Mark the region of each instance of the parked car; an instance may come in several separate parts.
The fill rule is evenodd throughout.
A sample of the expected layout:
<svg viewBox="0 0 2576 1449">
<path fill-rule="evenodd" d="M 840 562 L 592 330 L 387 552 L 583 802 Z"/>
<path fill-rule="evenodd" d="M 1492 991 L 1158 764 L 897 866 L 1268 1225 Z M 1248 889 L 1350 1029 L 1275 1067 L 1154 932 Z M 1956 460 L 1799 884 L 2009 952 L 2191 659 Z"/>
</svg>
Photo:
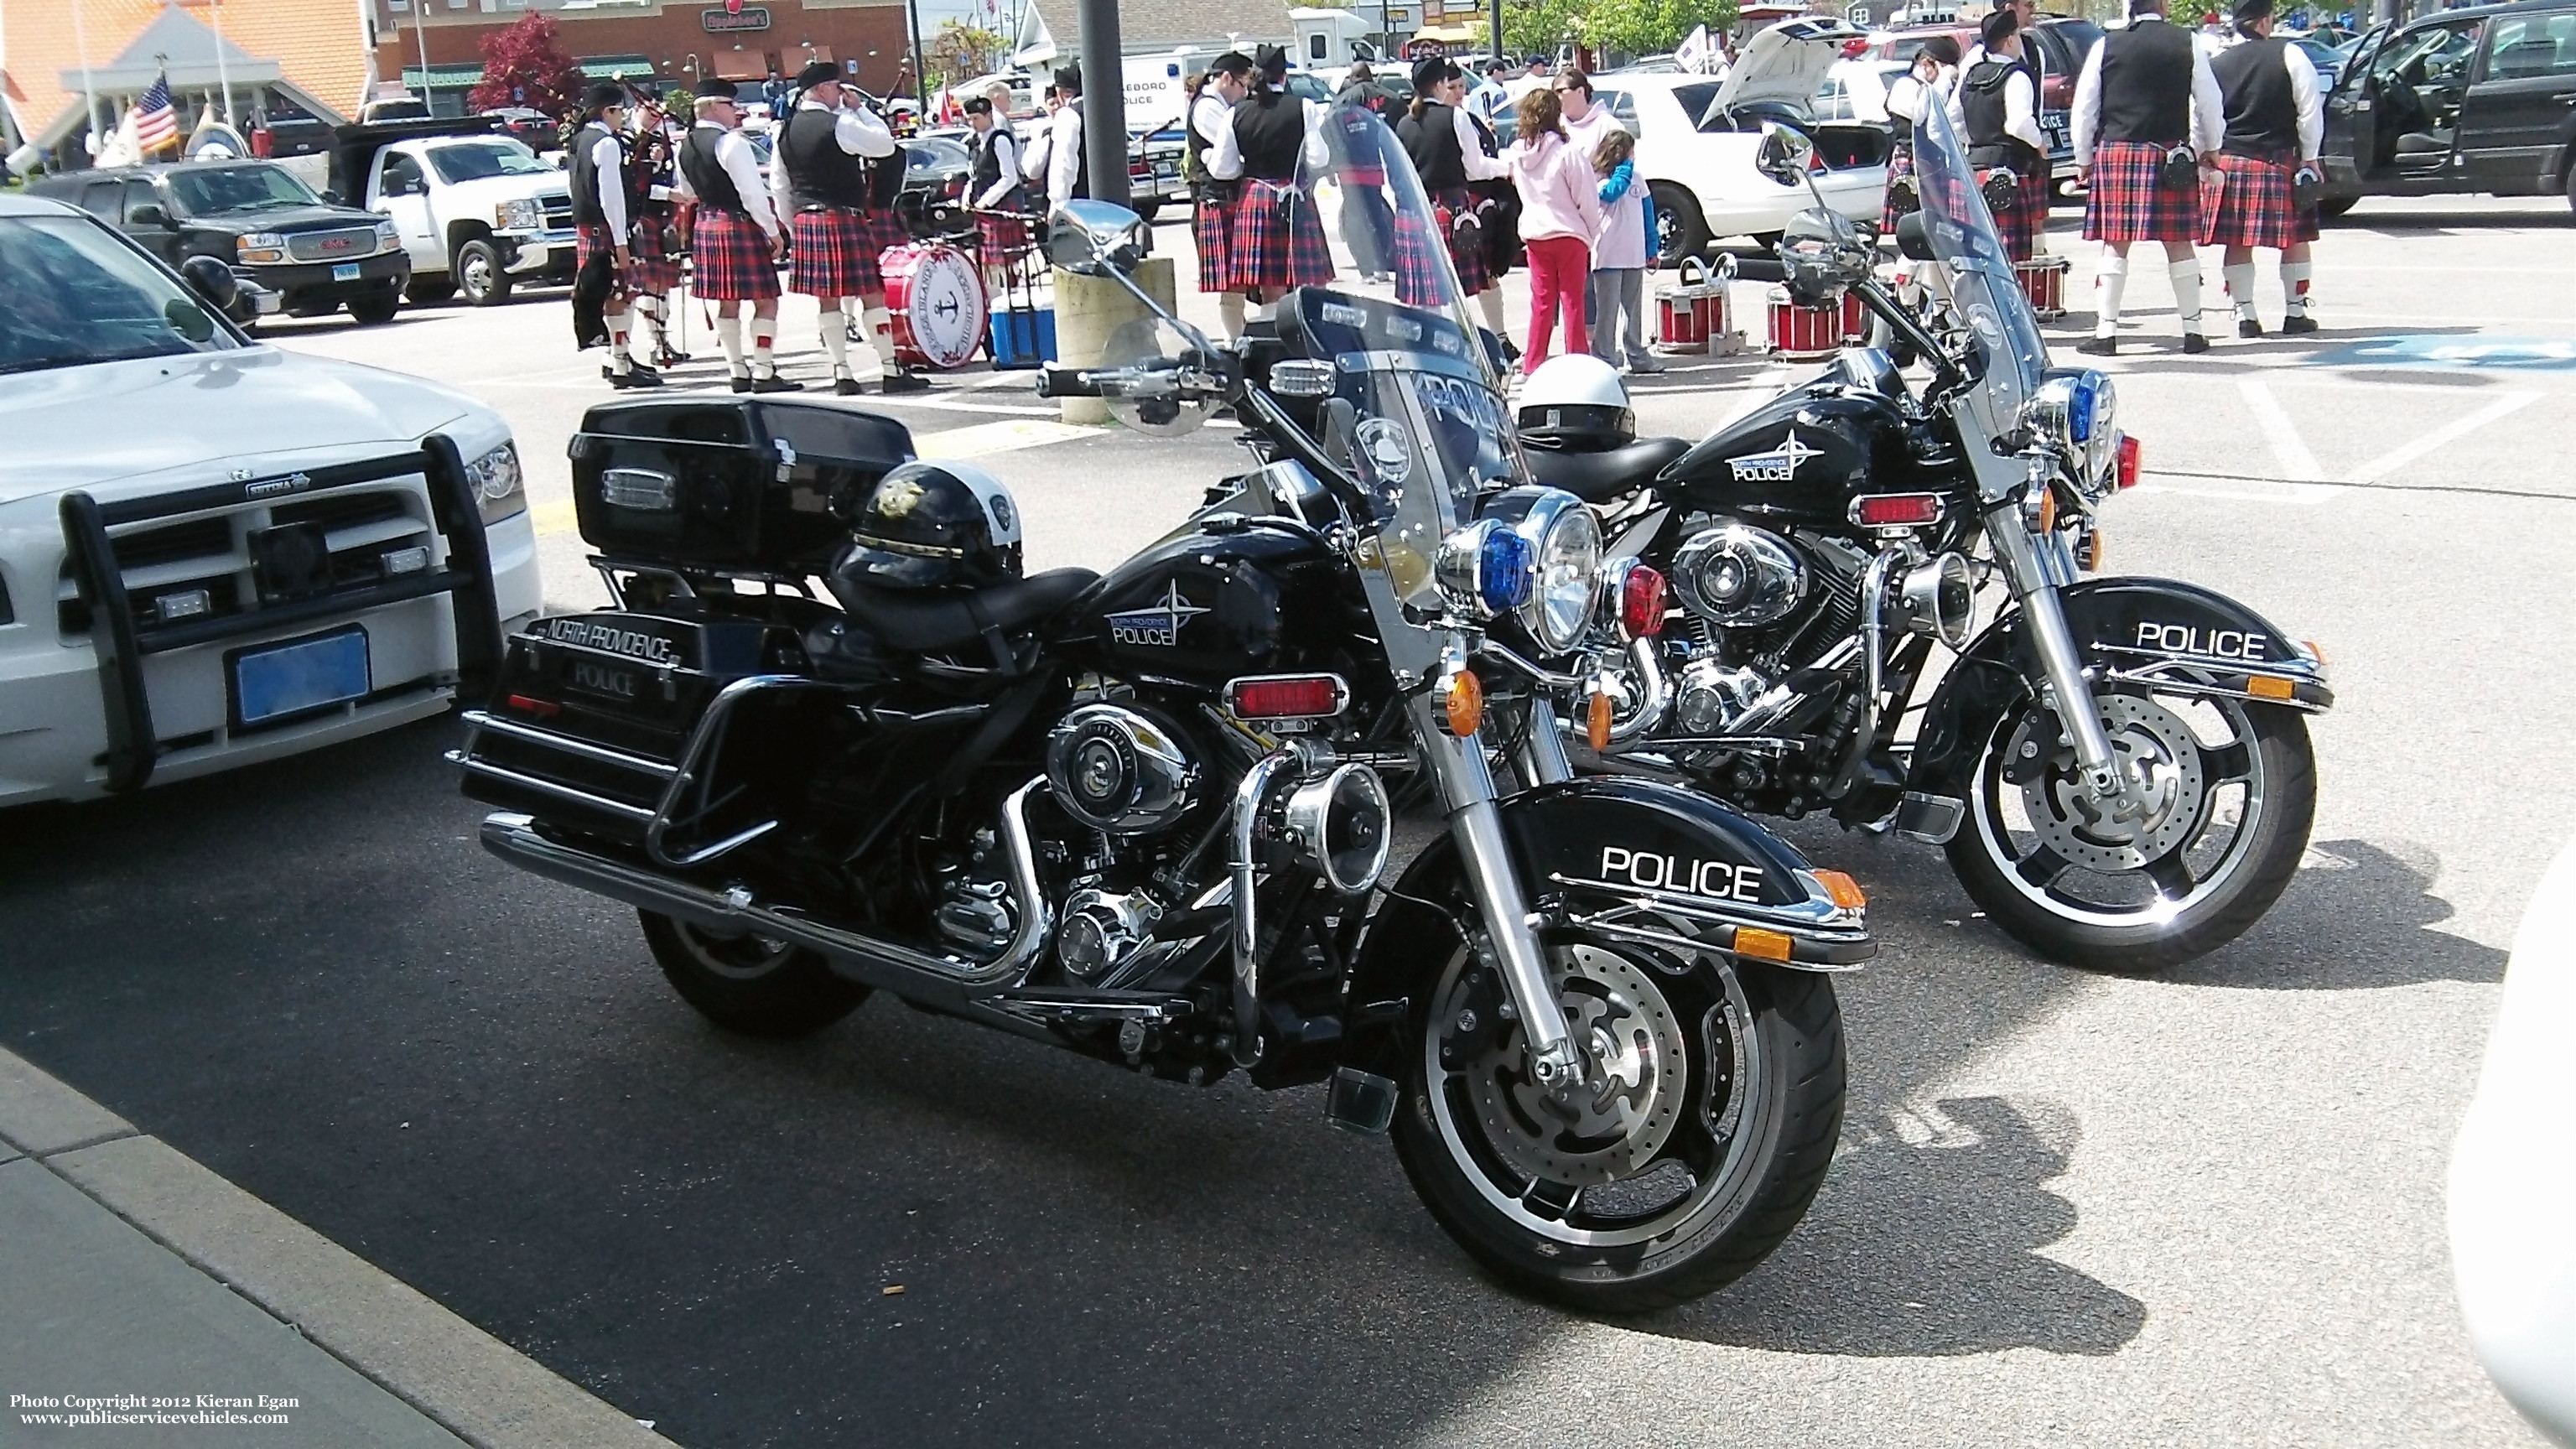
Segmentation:
<svg viewBox="0 0 2576 1449">
<path fill-rule="evenodd" d="M 1756 171 L 1753 160 L 1764 121 L 1790 125 L 1809 135 L 1825 168 L 1815 179 L 1828 204 L 1845 215 L 1876 220 L 1882 207 L 1890 135 L 1884 124 L 1820 121 L 1812 101 L 1846 43 L 1861 33 L 1837 18 L 1806 17 L 1783 22 L 1754 34 L 1723 81 L 1679 73 L 1614 72 L 1595 77 L 1596 99 L 1637 136 L 1637 162 L 1652 188 L 1667 262 L 1699 253 L 1715 238 L 1746 235 L 1767 246 L 1783 232 L 1796 212 L 1811 204 L 1805 188 L 1784 188 Z"/>
<path fill-rule="evenodd" d="M 504 302 L 521 283 L 570 284 L 577 261 L 568 176 L 519 140 L 496 133 L 493 119 L 479 117 L 340 128 L 333 163 L 333 191 L 395 221 L 414 274 L 405 295 L 414 302 L 439 301 L 456 294 L 475 306 Z"/>
<path fill-rule="evenodd" d="M 280 308 L 297 317 L 324 317 L 344 307 L 361 326 L 382 323 L 395 316 L 412 267 L 392 224 L 361 210 L 327 203 L 286 167 L 268 161 L 236 160 L 101 169 L 40 178 L 29 186 L 31 193 L 78 206 L 118 229 L 172 268 L 192 257 L 209 257 L 240 279 L 277 294 Z M 253 311 L 238 288 L 233 319 L 249 321 Z"/>
<path fill-rule="evenodd" d="M 460 692 L 488 687 L 504 633 L 535 617 L 540 601 L 534 540 L 515 445 L 501 416 L 464 395 L 424 380 L 262 346 L 221 318 L 234 275 L 212 257 L 188 257 L 179 272 L 82 210 L 40 197 L 0 197 L 0 468 L 0 805 L 102 796 L 299 752 L 441 713 Z"/>
<path fill-rule="evenodd" d="M 499 123 L 500 133 L 513 137 L 541 154 L 561 151 L 563 147 L 562 125 L 542 111 L 526 107 L 503 107 L 479 113 Z"/>
<path fill-rule="evenodd" d="M 2338 79 L 2341 68 L 2348 53 L 2344 47 L 2305 37 L 2292 37 L 2289 42 L 2301 51 L 2310 62 L 2317 76 L 2320 93 L 2330 93 Z"/>
<path fill-rule="evenodd" d="M 2560 194 L 2576 203 L 2576 5 L 2564 0 L 2534 0 L 2530 3 L 2451 10 L 2404 26 L 2375 28 L 2357 45 L 2325 104 L 2322 210 L 2337 216 L 2367 195 Z"/>
</svg>

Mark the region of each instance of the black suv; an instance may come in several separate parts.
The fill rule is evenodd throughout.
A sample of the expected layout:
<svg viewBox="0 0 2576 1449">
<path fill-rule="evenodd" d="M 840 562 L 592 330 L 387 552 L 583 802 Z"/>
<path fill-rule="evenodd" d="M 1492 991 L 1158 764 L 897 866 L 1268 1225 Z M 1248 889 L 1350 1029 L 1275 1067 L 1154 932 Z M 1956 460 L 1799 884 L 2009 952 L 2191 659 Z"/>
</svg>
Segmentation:
<svg viewBox="0 0 2576 1449">
<path fill-rule="evenodd" d="M 217 258 L 238 277 L 280 294 L 281 309 L 297 317 L 325 316 L 344 305 L 358 324 L 378 324 L 394 317 L 412 266 L 392 223 L 370 213 L 325 202 L 288 168 L 262 160 L 235 160 L 110 168 L 40 178 L 29 191 L 80 207 L 107 222 L 175 268 L 192 256 Z"/>
<path fill-rule="evenodd" d="M 2501 195 L 2564 195 L 2576 207 L 2576 179 L 2569 164 L 2576 151 L 2576 3 L 2548 1 L 2447 11 L 2402 27 L 2379 26 L 2358 42 L 2325 105 L 2323 211 L 2339 215 L 2363 196 L 2486 193 Z"/>
</svg>

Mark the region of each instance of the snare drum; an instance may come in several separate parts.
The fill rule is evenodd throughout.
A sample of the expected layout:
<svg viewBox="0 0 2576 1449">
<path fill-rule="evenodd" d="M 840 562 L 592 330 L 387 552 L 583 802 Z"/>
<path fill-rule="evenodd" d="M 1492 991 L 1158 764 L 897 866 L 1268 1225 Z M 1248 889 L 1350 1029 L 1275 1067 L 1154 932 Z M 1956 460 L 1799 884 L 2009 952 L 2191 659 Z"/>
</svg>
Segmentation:
<svg viewBox="0 0 2576 1449">
<path fill-rule="evenodd" d="M 1679 353 L 1733 352 L 1734 336 L 1729 313 L 1729 285 L 1735 268 L 1731 254 L 1713 269 L 1697 257 L 1684 258 L 1676 268 L 1674 285 L 1658 293 L 1658 336 L 1667 350 Z"/>
<path fill-rule="evenodd" d="M 2069 259 L 2062 256 L 2044 256 L 2014 263 L 2016 277 L 2040 321 L 2054 321 L 2065 317 L 2064 296 L 2065 280 L 2070 267 Z"/>
<path fill-rule="evenodd" d="M 1767 294 L 1769 326 L 1769 351 L 1785 361 L 1815 361 L 1830 358 L 1841 348 L 1844 331 L 1843 309 L 1835 305 L 1807 306 L 1796 303 L 1785 287 L 1773 286 Z"/>
<path fill-rule="evenodd" d="M 1869 341 L 1872 319 L 1860 294 L 1855 290 L 1845 290 L 1840 307 L 1842 341 L 1847 345 L 1866 345 Z"/>
<path fill-rule="evenodd" d="M 905 363 L 952 370 L 969 362 L 984 339 L 987 303 L 979 268 L 964 252 L 943 242 L 928 240 L 885 249 L 881 264 L 897 357 Z"/>
</svg>

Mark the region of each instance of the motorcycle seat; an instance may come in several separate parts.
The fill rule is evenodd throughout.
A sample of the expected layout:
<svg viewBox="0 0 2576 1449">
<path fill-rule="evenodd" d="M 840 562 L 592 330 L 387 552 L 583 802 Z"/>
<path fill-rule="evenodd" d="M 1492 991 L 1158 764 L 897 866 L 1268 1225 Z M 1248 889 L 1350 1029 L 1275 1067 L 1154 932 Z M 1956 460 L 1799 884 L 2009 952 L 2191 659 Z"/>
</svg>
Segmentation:
<svg viewBox="0 0 2576 1449">
<path fill-rule="evenodd" d="M 1678 437 L 1646 438 L 1603 452 L 1572 452 L 1532 448 L 1526 452 L 1537 483 L 1564 490 L 1589 503 L 1606 503 L 1643 487 L 1690 449 L 1689 441 Z"/>
<path fill-rule="evenodd" d="M 1085 568 L 1062 568 L 983 588 L 926 590 L 885 588 L 835 574 L 828 582 L 832 592 L 858 625 L 884 647 L 907 653 L 930 653 L 963 646 L 981 638 L 988 627 L 1007 635 L 1020 633 L 1057 612 L 1094 585 L 1100 576 Z"/>
</svg>

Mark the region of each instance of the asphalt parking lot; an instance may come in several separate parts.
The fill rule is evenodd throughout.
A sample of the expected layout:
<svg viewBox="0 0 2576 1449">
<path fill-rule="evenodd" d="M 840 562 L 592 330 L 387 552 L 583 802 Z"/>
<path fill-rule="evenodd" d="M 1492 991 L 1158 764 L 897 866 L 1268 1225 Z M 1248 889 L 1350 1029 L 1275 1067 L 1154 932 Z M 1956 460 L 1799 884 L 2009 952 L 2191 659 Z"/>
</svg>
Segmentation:
<svg viewBox="0 0 2576 1449">
<path fill-rule="evenodd" d="M 2576 508 L 2561 422 L 2576 405 L 2576 226 L 2555 202 L 2365 203 L 2318 247 L 2322 333 L 2179 354 L 2162 279 L 2142 267 L 2116 376 L 2151 476 L 2107 514 L 2110 569 L 2181 577 L 2234 594 L 2329 655 L 2341 705 L 2313 723 L 2323 788 L 2310 858 L 2278 908 L 2238 943 L 2158 978 L 2106 978 L 2033 961 L 1975 915 L 1935 851 L 1803 824 L 1787 834 L 1870 887 L 1883 955 L 1841 987 L 1852 1069 L 1842 1153 L 1809 1218 L 1773 1260 L 1724 1294 L 1652 1321 L 1586 1322 L 1510 1297 L 1481 1279 L 1419 1208 L 1385 1146 L 1329 1131 L 1316 1094 L 1178 1089 L 877 1001 L 819 1038 L 785 1046 L 720 1038 L 664 987 L 627 913 L 505 868 L 471 843 L 480 810 L 454 793 L 447 721 L 130 800 L 0 817 L 0 1043 L 680 1444 L 2530 1444 L 2469 1355 L 2450 1292 L 2442 1181 L 2517 919 L 2576 809 L 2563 751 L 2576 685 L 2532 646 L 2567 621 L 2565 534 Z M 1057 425 L 1020 376 L 981 374 L 891 405 L 931 450 L 978 458 L 1014 488 L 1029 522 L 1031 566 L 1109 564 L 1175 522 L 1241 454 L 1221 427 L 1172 443 Z M 446 380 L 505 412 L 527 457 L 553 603 L 595 602 L 571 521 L 563 441 L 607 387 L 570 347 L 566 304 L 543 292 L 503 308 L 410 310 L 386 327 L 278 323 L 275 343 Z M 1745 357 L 1693 362 L 1637 387 L 1642 428 L 1703 434 L 1789 374 Z M 696 321 L 679 383 L 721 385 L 710 333 Z M 821 376 L 809 320 L 789 310 L 789 374 Z M 2090 323 L 2080 254 L 2069 324 Z"/>
</svg>

